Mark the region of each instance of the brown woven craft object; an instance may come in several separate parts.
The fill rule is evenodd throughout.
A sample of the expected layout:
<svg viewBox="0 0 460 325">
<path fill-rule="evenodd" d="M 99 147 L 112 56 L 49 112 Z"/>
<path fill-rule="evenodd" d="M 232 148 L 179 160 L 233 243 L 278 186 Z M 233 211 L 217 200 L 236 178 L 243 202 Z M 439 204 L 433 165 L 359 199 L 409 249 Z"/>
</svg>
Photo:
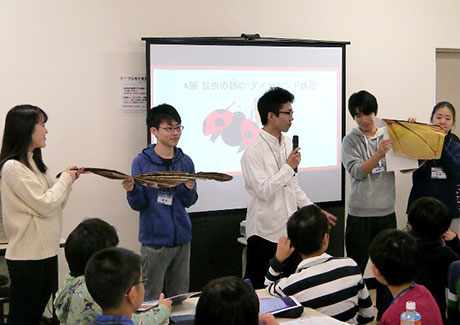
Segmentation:
<svg viewBox="0 0 460 325">
<path fill-rule="evenodd" d="M 142 185 L 152 187 L 174 187 L 188 180 L 194 180 L 198 179 L 209 180 L 213 180 L 221 182 L 229 181 L 234 178 L 230 175 L 221 173 L 211 172 L 186 173 L 174 171 L 176 172 L 153 172 L 140 174 L 133 177 L 134 181 Z M 125 179 L 130 178 L 130 176 L 115 170 L 85 167 L 85 171 L 87 171 L 111 179 Z"/>
</svg>

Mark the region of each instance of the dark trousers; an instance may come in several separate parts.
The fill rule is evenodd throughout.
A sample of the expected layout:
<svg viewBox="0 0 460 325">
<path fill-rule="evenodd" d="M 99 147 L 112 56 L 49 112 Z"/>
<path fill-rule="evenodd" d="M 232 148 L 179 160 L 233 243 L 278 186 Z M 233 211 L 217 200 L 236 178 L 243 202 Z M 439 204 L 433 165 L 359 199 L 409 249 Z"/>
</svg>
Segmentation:
<svg viewBox="0 0 460 325">
<path fill-rule="evenodd" d="M 358 265 L 363 275 L 369 258 L 369 247 L 374 237 L 383 230 L 388 229 L 396 228 L 396 215 L 394 213 L 380 217 L 358 217 L 350 215 L 347 216 L 346 231 L 345 236 L 347 256 L 353 259 Z M 377 320 L 379 320 L 392 301 L 392 295 L 387 287 L 377 282 L 376 287 L 376 306 L 378 310 Z"/>
<path fill-rule="evenodd" d="M 29 325 L 39 324 L 41 318 L 45 308 L 53 292 L 56 291 L 58 284 L 58 273 L 57 256 L 41 260 L 7 260 L 7 264 L 11 282 L 10 287 L 10 300 L 8 320 L 8 324 Z"/>
<path fill-rule="evenodd" d="M 264 280 L 269 268 L 269 261 L 275 256 L 277 244 L 255 235 L 247 238 L 247 261 L 245 279 L 250 279 L 254 288 L 257 289 L 264 288 Z M 297 252 L 293 252 L 289 258 L 284 262 L 285 266 L 283 273 L 284 278 L 294 273 L 301 260 L 300 256 Z"/>
</svg>

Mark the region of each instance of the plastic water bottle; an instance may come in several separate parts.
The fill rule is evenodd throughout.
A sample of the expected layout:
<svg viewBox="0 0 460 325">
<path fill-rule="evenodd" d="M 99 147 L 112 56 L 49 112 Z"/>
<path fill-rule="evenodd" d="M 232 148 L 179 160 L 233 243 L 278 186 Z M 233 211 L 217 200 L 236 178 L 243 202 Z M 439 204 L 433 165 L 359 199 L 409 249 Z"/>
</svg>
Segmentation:
<svg viewBox="0 0 460 325">
<path fill-rule="evenodd" d="M 400 325 L 421 325 L 422 323 L 421 319 L 422 319 L 421 315 L 416 311 L 416 303 L 412 301 L 407 301 L 406 304 L 406 311 L 401 314 L 400 319 Z"/>
</svg>

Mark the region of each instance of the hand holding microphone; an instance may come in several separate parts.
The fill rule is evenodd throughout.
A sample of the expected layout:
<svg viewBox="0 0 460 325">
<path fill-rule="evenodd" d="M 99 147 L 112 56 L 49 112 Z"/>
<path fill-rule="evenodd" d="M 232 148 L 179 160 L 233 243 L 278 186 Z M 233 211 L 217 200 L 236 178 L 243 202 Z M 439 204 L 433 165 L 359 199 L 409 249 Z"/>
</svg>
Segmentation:
<svg viewBox="0 0 460 325">
<path fill-rule="evenodd" d="M 299 165 L 301 160 L 300 149 L 298 146 L 299 144 L 299 138 L 296 134 L 293 137 L 293 149 L 287 160 L 287 164 L 297 173 L 298 169 L 298 165 Z"/>
</svg>

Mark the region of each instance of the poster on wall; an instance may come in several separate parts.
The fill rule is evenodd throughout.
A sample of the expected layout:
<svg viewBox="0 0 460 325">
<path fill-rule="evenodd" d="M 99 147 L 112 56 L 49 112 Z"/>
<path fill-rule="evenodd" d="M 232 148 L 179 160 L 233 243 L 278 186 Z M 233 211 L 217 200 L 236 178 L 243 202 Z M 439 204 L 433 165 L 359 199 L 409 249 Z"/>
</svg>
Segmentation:
<svg viewBox="0 0 460 325">
<path fill-rule="evenodd" d="M 124 113 L 141 113 L 145 114 L 147 102 L 146 91 L 146 80 L 147 80 L 145 76 L 120 76 L 121 107 L 121 111 Z"/>
</svg>

